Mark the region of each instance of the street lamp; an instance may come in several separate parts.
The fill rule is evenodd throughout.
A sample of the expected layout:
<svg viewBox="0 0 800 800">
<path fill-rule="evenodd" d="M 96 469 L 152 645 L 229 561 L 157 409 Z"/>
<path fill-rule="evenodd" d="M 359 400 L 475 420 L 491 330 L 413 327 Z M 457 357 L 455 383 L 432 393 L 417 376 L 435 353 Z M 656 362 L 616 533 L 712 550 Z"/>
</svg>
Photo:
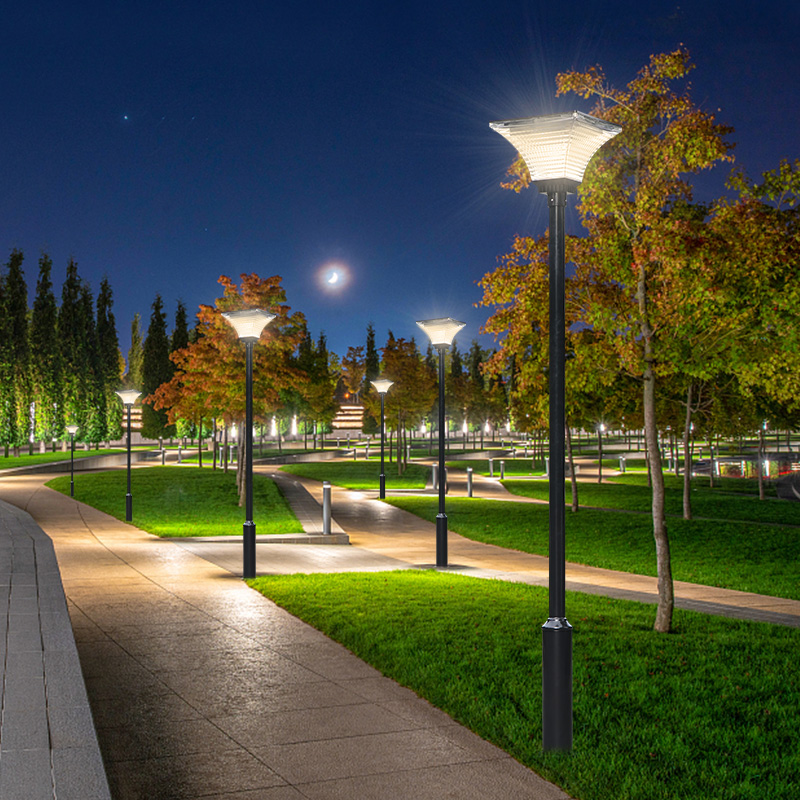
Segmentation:
<svg viewBox="0 0 800 800">
<path fill-rule="evenodd" d="M 127 483 L 126 506 L 126 522 L 132 521 L 132 505 L 131 482 L 131 408 L 141 393 L 136 390 L 121 390 L 116 392 L 123 404 L 127 409 Z"/>
<path fill-rule="evenodd" d="M 78 432 L 79 426 L 72 424 L 65 427 L 70 436 L 70 497 L 74 497 L 74 435 Z"/>
<path fill-rule="evenodd" d="M 373 386 L 380 395 L 381 411 L 381 418 L 380 422 L 381 430 L 381 461 L 380 484 L 380 499 L 385 499 L 385 485 L 384 462 L 385 433 L 384 416 L 384 403 L 385 395 L 394 382 L 384 378 L 379 378 L 371 382 Z"/>
<path fill-rule="evenodd" d="M 260 309 L 225 312 L 221 315 L 229 322 L 246 346 L 246 381 L 245 468 L 246 521 L 243 526 L 243 579 L 254 578 L 256 573 L 256 526 L 252 519 L 253 515 L 252 444 L 253 410 L 252 404 L 253 386 L 253 346 L 259 339 L 264 329 L 276 316 Z"/>
<path fill-rule="evenodd" d="M 601 146 L 622 130 L 619 126 L 576 111 L 528 118 L 493 122 L 489 125 L 517 149 L 540 193 L 547 194 L 549 210 L 549 393 L 550 400 L 549 423 L 550 472 L 549 487 L 549 617 L 542 630 L 543 750 L 572 750 L 573 729 L 572 712 L 572 628 L 566 619 L 565 604 L 565 342 L 565 208 L 567 194 L 575 192 L 592 157 Z"/>
<path fill-rule="evenodd" d="M 455 336 L 466 324 L 450 318 L 441 318 L 431 320 L 417 321 L 417 325 L 429 335 L 431 345 L 439 351 L 439 463 L 438 472 L 439 494 L 439 510 L 436 523 L 436 567 L 446 567 L 448 563 L 447 544 L 447 518 L 445 512 L 445 395 L 445 351 L 452 343 Z"/>
</svg>

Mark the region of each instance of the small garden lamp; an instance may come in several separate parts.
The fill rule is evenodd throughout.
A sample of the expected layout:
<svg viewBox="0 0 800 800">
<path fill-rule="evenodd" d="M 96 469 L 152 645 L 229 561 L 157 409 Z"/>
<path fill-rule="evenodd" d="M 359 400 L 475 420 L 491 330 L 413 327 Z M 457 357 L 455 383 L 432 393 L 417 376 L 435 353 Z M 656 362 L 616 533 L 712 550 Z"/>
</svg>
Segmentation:
<svg viewBox="0 0 800 800">
<path fill-rule="evenodd" d="M 447 519 L 445 511 L 445 351 L 451 346 L 456 335 L 466 324 L 448 317 L 421 321 L 417 321 L 417 325 L 428 335 L 432 346 L 436 347 L 439 353 L 439 458 L 438 477 L 439 485 L 439 511 L 436 524 L 436 567 L 446 567 L 448 563 L 447 542 Z"/>
<path fill-rule="evenodd" d="M 393 382 L 385 378 L 379 378 L 370 382 L 380 395 L 381 413 L 381 418 L 380 422 L 381 430 L 381 461 L 380 484 L 380 499 L 385 499 L 385 492 L 384 455 L 385 441 L 384 402 L 386 394 L 393 384 Z"/>
<path fill-rule="evenodd" d="M 132 521 L 132 505 L 131 482 L 131 409 L 136 400 L 140 397 L 140 392 L 136 390 L 121 390 L 116 392 L 127 410 L 127 483 L 126 506 L 126 522 Z"/>
<path fill-rule="evenodd" d="M 573 730 L 572 711 L 572 629 L 565 614 L 565 389 L 564 378 L 565 356 L 565 210 L 567 194 L 575 192 L 592 157 L 603 144 L 622 131 L 619 126 L 578 111 L 494 122 L 489 126 L 505 138 L 519 151 L 539 192 L 547 195 L 549 210 L 549 395 L 550 399 L 549 438 L 550 460 L 549 502 L 549 617 L 542 630 L 543 666 L 542 680 L 543 702 L 543 750 L 548 751 L 568 751 L 572 749 Z"/>
<path fill-rule="evenodd" d="M 252 519 L 253 515 L 252 439 L 253 417 L 253 346 L 259 339 L 265 327 L 274 319 L 275 315 L 260 309 L 225 312 L 221 314 L 234 329 L 240 340 L 244 341 L 246 348 L 246 411 L 245 434 L 245 478 L 246 520 L 243 526 L 243 579 L 254 578 L 256 573 L 256 526 Z"/>
</svg>

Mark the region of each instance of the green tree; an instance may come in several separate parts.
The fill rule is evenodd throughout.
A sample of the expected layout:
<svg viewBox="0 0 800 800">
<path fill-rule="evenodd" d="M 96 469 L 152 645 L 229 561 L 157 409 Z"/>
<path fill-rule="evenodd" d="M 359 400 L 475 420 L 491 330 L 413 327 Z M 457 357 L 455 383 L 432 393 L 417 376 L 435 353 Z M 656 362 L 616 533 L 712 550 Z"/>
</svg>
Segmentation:
<svg viewBox="0 0 800 800">
<path fill-rule="evenodd" d="M 365 362 L 364 387 L 362 397 L 365 407 L 362 429 L 364 433 L 370 434 L 379 433 L 379 422 L 372 410 L 376 407 L 374 402 L 367 403 L 368 398 L 376 402 L 379 397 L 370 383 L 380 375 L 380 356 L 377 349 L 374 325 L 370 322 L 367 327 Z"/>
<path fill-rule="evenodd" d="M 170 352 L 173 353 L 188 346 L 190 337 L 188 328 L 187 313 L 186 306 L 180 299 L 177 304 L 173 329 L 170 341 Z"/>
<path fill-rule="evenodd" d="M 99 391 L 102 404 L 102 438 L 109 440 L 118 439 L 122 434 L 122 407 L 115 393 L 120 385 L 124 364 L 120 351 L 115 319 L 112 309 L 113 305 L 113 292 L 106 276 L 101 282 L 96 305 L 97 362 L 99 384 Z"/>
<path fill-rule="evenodd" d="M 13 446 L 15 454 L 19 454 L 19 447 L 28 443 L 31 430 L 30 408 L 32 400 L 30 377 L 30 351 L 29 347 L 27 287 L 22 266 L 24 258 L 22 251 L 14 249 L 7 264 L 7 272 L 5 280 L 5 309 L 7 332 L 6 356 L 11 383 L 9 413 L 11 423 L 7 435 L 7 442 Z"/>
<path fill-rule="evenodd" d="M 62 286 L 58 323 L 62 371 L 62 392 L 65 422 L 79 425 L 78 439 L 87 440 L 87 411 L 84 394 L 84 384 L 88 363 L 85 338 L 85 326 L 82 322 L 80 310 L 81 280 L 78 274 L 77 263 L 70 257 L 66 270 L 66 276 Z"/>
<path fill-rule="evenodd" d="M 174 374 L 174 367 L 170 357 L 170 346 L 167 334 L 166 317 L 163 308 L 163 299 L 157 294 L 151 308 L 151 317 L 143 347 L 142 374 L 142 392 L 145 398 L 151 396 L 161 385 L 169 382 Z M 171 435 L 173 430 L 169 424 L 167 410 L 163 408 L 155 408 L 152 401 L 143 400 L 142 409 L 142 437 L 154 439 Z"/>
<path fill-rule="evenodd" d="M 60 361 L 61 357 L 57 330 L 58 312 L 51 276 L 52 270 L 52 261 L 44 252 L 39 259 L 39 274 L 30 327 L 30 347 L 35 356 L 31 361 L 31 382 L 35 399 L 35 437 L 44 445 L 54 438 L 63 436 L 63 413 L 60 393 L 61 377 Z"/>
<path fill-rule="evenodd" d="M 124 378 L 124 383 L 128 388 L 137 389 L 141 389 L 143 382 L 143 339 L 141 329 L 141 319 L 138 312 L 135 314 L 131 324 L 131 345 L 128 352 L 127 365 L 127 369 Z"/>
</svg>

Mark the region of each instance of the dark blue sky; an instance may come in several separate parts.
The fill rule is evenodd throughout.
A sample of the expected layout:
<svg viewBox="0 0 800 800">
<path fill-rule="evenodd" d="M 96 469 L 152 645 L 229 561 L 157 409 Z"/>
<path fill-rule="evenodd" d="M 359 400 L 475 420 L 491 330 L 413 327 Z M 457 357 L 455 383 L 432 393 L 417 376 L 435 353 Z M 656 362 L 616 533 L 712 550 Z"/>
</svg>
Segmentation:
<svg viewBox="0 0 800 800">
<path fill-rule="evenodd" d="M 127 353 L 131 316 L 139 310 L 146 330 L 154 294 L 163 295 L 171 323 L 178 297 L 191 312 L 220 295 L 217 277 L 248 272 L 282 276 L 291 308 L 305 312 L 313 336 L 324 330 L 335 353 L 364 342 L 366 325 L 373 321 L 381 345 L 390 327 L 398 338 L 418 335 L 415 319 L 452 315 L 469 323 L 456 340 L 466 348 L 488 313 L 472 307 L 482 296 L 476 281 L 495 264 L 516 233 L 541 234 L 546 226 L 546 203 L 533 194 L 518 196 L 498 188 L 514 152 L 487 122 L 569 108 L 590 109 L 585 100 L 553 98 L 556 72 L 600 63 L 616 85 L 625 84 L 652 54 L 686 44 L 697 66 L 692 79 L 696 101 L 735 128 L 737 163 L 754 176 L 800 154 L 797 117 L 800 106 L 800 15 L 795 2 L 590 2 L 555 3 L 514 0 L 383 3 L 367 2 L 53 2 L 30 2 L 3 11 L 0 56 L 0 261 L 16 246 L 26 253 L 26 275 L 32 294 L 41 250 L 53 257 L 57 293 L 71 254 L 95 292 L 104 273 L 111 279 L 122 349 Z M 350 282 L 338 292 L 325 292 L 316 276 L 329 262 L 346 265 Z M 728 167 L 702 181 L 703 192 L 721 193 Z"/>
</svg>

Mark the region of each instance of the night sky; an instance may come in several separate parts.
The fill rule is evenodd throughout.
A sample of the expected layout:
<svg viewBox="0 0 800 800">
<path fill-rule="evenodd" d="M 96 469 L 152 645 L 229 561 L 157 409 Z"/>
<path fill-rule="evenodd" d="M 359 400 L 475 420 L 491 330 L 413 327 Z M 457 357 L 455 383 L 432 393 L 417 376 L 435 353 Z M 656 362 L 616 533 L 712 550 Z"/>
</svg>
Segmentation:
<svg viewBox="0 0 800 800">
<path fill-rule="evenodd" d="M 57 295 L 71 255 L 95 293 L 104 274 L 110 278 L 123 354 L 128 352 L 132 314 L 140 311 L 145 331 L 156 292 L 163 296 L 171 329 L 177 299 L 182 298 L 191 314 L 220 295 L 219 274 L 282 275 L 290 306 L 305 313 L 313 336 L 325 331 L 330 349 L 343 356 L 348 346 L 364 344 L 367 323 L 374 322 L 380 346 L 390 328 L 397 337 L 420 336 L 414 320 L 449 315 L 469 323 L 456 340 L 466 350 L 487 316 L 476 281 L 494 266 L 516 233 L 539 235 L 547 228 L 546 202 L 532 192 L 519 196 L 498 187 L 515 151 L 487 125 L 494 120 L 591 107 L 576 97 L 554 99 L 556 73 L 600 63 L 613 83 L 623 86 L 652 54 L 686 44 L 697 66 L 692 76 L 694 100 L 735 128 L 736 162 L 753 177 L 800 153 L 797 116 L 800 105 L 800 14 L 795 2 L 558 2 L 463 0 L 392 3 L 360 2 L 66 2 L 41 3 L 34 0 L 2 11 L 0 135 L 0 262 L 17 246 L 26 254 L 25 270 L 32 301 L 41 250 L 52 256 Z M 700 200 L 722 193 L 728 165 L 700 180 Z M 327 286 L 319 273 L 333 264 L 338 271 Z"/>
</svg>

